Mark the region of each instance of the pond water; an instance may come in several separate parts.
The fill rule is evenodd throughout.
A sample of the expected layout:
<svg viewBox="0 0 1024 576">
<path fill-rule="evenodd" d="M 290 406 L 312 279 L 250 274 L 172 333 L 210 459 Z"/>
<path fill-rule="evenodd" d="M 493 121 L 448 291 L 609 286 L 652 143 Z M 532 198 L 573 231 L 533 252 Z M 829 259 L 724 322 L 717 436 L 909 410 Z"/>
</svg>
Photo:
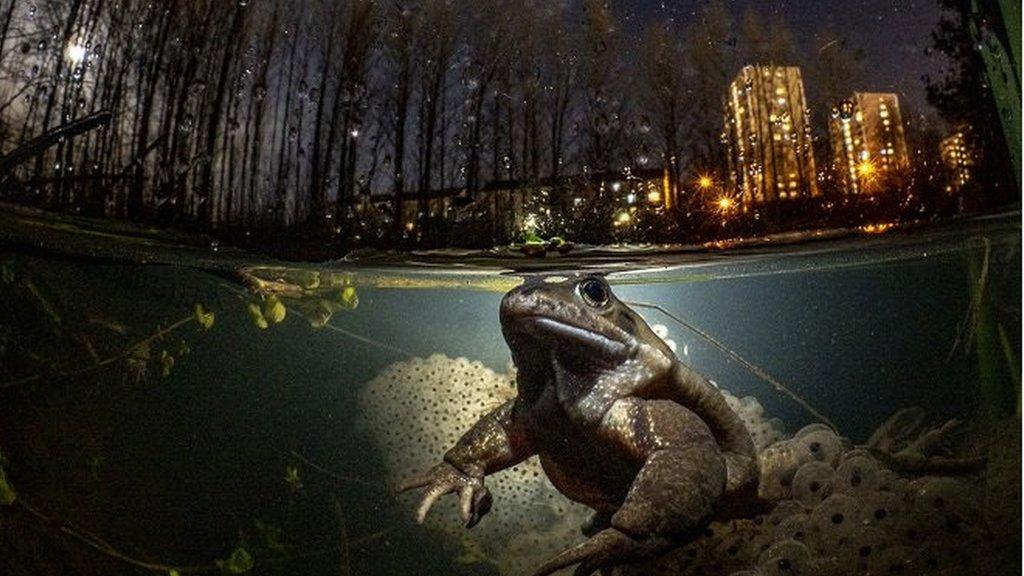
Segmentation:
<svg viewBox="0 0 1024 576">
<path fill-rule="evenodd" d="M 89 254 L 78 249 L 73 233 L 51 232 L 42 241 L 0 244 L 0 454 L 0 572 L 7 574 L 118 574 L 220 571 L 265 574 L 530 574 L 555 553 L 585 540 L 579 529 L 588 511 L 556 491 L 533 458 L 486 480 L 494 497 L 493 510 L 469 531 L 458 523 L 456 497 L 442 497 L 422 526 L 413 521 L 416 494 L 395 495 L 398 482 L 432 466 L 479 417 L 515 395 L 514 372 L 497 315 L 502 296 L 529 275 L 605 274 L 615 296 L 633 306 L 684 363 L 714 381 L 746 424 L 760 452 L 762 507 L 743 518 L 714 522 L 656 558 L 617 570 L 638 574 L 1012 574 L 1020 572 L 1020 215 L 1012 214 L 910 232 L 712 254 L 549 260 L 543 272 L 525 259 L 471 267 L 436 258 L 294 266 L 208 250 L 178 251 L 157 241 L 141 247 L 111 235 Z M 918 440 L 955 419 L 933 446 Z M 906 409 L 886 434 L 871 436 L 893 414 Z M 834 434 L 810 409 L 835 426 Z"/>
</svg>

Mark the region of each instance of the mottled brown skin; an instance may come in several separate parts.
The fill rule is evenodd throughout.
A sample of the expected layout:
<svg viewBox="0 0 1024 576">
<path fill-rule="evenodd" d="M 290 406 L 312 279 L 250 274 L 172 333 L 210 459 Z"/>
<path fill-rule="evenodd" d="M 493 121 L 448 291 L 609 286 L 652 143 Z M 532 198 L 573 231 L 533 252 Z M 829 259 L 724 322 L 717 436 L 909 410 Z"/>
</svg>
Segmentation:
<svg viewBox="0 0 1024 576">
<path fill-rule="evenodd" d="M 506 294 L 500 306 L 501 326 L 517 369 L 517 396 L 481 419 L 447 452 L 442 463 L 400 488 L 426 488 L 416 516 L 421 523 L 436 499 L 449 492 L 459 494 L 461 519 L 471 527 L 489 510 L 491 499 L 483 478 L 536 454 L 552 484 L 566 496 L 595 510 L 588 541 L 557 556 L 537 570 L 540 576 L 577 564 L 576 574 L 585 574 L 640 558 L 693 536 L 713 517 L 756 494 L 758 476 L 753 442 L 741 421 L 714 386 L 679 360 L 641 318 L 613 295 L 602 277 L 581 276 L 561 281 L 534 279 Z"/>
</svg>

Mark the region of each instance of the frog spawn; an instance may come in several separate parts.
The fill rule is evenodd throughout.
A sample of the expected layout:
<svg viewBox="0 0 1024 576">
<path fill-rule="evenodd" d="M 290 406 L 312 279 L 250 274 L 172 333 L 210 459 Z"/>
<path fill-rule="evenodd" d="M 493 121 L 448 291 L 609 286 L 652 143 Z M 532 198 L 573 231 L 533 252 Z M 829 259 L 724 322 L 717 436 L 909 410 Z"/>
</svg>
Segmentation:
<svg viewBox="0 0 1024 576">
<path fill-rule="evenodd" d="M 1020 564 L 1013 551 L 988 528 L 991 524 L 982 507 L 985 480 L 971 475 L 960 478 L 931 476 L 908 479 L 887 468 L 866 451 L 854 448 L 824 426 L 812 425 L 797 432 L 791 439 L 776 442 L 761 453 L 762 481 L 767 482 L 775 504 L 770 511 L 752 518 L 712 523 L 702 537 L 654 562 L 620 570 L 629 575 L 727 574 L 732 576 L 803 575 L 828 576 L 862 575 L 879 576 L 894 574 L 909 575 L 1004 574 Z"/>
<path fill-rule="evenodd" d="M 762 470 L 762 498 L 777 503 L 771 511 L 750 519 L 711 524 L 701 537 L 641 566 L 619 568 L 618 574 L 732 574 L 736 576 L 783 574 L 845 575 L 850 574 L 1005 574 L 1007 557 L 1014 553 L 989 532 L 997 505 L 979 509 L 979 501 L 995 500 L 975 478 L 957 479 L 942 477 L 905 478 L 886 468 L 867 452 L 855 448 L 824 425 L 810 425 L 785 439 L 780 421 L 766 417 L 756 398 L 739 398 L 723 390 L 723 395 L 747 426 L 758 445 Z M 436 464 L 464 431 L 481 416 L 515 395 L 514 372 L 498 373 L 477 362 L 437 355 L 392 364 L 366 385 L 361 396 L 363 424 L 381 452 L 389 485 Z M 570 502 L 550 485 L 535 458 L 487 479 L 496 501 L 489 515 L 471 531 L 461 527 L 453 504 L 437 506 L 427 518 L 427 526 L 445 534 L 462 545 L 461 561 L 490 563 L 506 574 L 526 574 L 556 553 L 583 540 L 579 528 L 590 512 L 584 507 Z M 1009 486 L 1007 497 L 1019 496 L 1019 483 L 990 481 L 990 490 Z M 403 496 L 410 508 L 413 496 Z"/>
<path fill-rule="evenodd" d="M 363 427 L 373 439 L 384 461 L 386 481 L 391 486 L 440 462 L 444 454 L 472 424 L 485 414 L 514 396 L 514 368 L 500 374 L 476 361 L 436 354 L 426 358 L 415 358 L 389 365 L 364 387 L 360 400 Z M 494 563 L 503 573 L 527 573 L 557 553 L 583 540 L 580 528 L 590 514 L 589 509 L 568 500 L 550 484 L 535 457 L 486 479 L 494 498 L 494 504 L 489 514 L 473 530 L 465 530 L 460 523 L 453 502 L 442 502 L 428 514 L 426 525 L 459 541 L 462 547 L 461 561 Z M 783 437 L 781 420 L 765 418 L 761 404 L 752 397 L 739 398 L 723 390 L 725 399 L 741 417 L 756 441 L 766 444 Z M 410 509 L 416 494 L 401 496 Z"/>
<path fill-rule="evenodd" d="M 426 358 L 415 358 L 388 366 L 364 387 L 360 397 L 362 424 L 376 444 L 384 463 L 387 484 L 394 487 L 402 480 L 436 465 L 467 429 L 480 418 L 515 395 L 514 373 L 498 373 L 476 361 L 436 354 Z M 460 561 L 468 563 L 483 562 L 494 564 L 504 573 L 525 573 L 559 552 L 583 539 L 579 527 L 587 517 L 589 510 L 564 498 L 547 480 L 536 457 L 486 479 L 494 498 L 494 505 L 488 515 L 470 531 L 461 525 L 453 500 L 443 501 L 427 516 L 426 526 L 445 534 L 461 544 Z M 400 497 L 410 510 L 417 494 L 410 493 Z"/>
</svg>

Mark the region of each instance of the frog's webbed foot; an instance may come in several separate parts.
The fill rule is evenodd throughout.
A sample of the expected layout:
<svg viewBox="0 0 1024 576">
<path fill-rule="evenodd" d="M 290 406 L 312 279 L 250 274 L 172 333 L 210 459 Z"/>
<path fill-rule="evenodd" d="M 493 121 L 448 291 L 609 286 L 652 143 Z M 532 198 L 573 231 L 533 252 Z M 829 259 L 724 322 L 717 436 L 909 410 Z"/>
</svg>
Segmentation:
<svg viewBox="0 0 1024 576">
<path fill-rule="evenodd" d="M 983 467 L 987 461 L 982 457 L 954 457 L 949 454 L 946 445 L 950 437 L 955 434 L 960 424 L 960 420 L 950 419 L 938 426 L 929 428 L 925 423 L 925 412 L 919 408 L 910 408 L 898 412 L 891 417 L 872 435 L 865 447 L 896 471 L 914 474 L 939 473 L 953 474 L 974 472 Z"/>
<path fill-rule="evenodd" d="M 458 493 L 460 501 L 459 510 L 462 521 L 467 528 L 474 526 L 490 509 L 492 502 L 491 494 L 484 484 L 483 477 L 467 475 L 447 462 L 443 462 L 427 472 L 404 482 L 397 487 L 398 492 L 419 488 L 426 488 L 416 512 L 416 522 L 422 523 L 433 504 L 442 496 L 449 493 Z"/>
<path fill-rule="evenodd" d="M 557 555 L 543 565 L 535 572 L 534 576 L 546 576 L 567 567 L 577 565 L 573 576 L 587 576 L 599 570 L 603 573 L 618 565 L 637 561 L 655 554 L 667 548 L 668 540 L 654 539 L 647 541 L 637 540 L 614 528 L 606 528 L 584 542 Z"/>
</svg>

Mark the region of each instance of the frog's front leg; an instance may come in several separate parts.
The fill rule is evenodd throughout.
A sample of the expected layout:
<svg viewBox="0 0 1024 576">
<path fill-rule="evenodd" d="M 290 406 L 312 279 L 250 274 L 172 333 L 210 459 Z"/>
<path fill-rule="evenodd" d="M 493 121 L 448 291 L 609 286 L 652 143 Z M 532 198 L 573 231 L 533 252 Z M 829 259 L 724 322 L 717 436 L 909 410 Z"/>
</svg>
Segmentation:
<svg viewBox="0 0 1024 576">
<path fill-rule="evenodd" d="M 643 463 L 622 504 L 612 516 L 611 525 L 583 543 L 556 556 L 538 570 L 537 576 L 543 576 L 572 565 L 578 565 L 575 576 L 585 576 L 600 569 L 634 561 L 668 549 L 674 543 L 691 537 L 707 523 L 725 490 L 727 473 L 725 461 L 711 432 L 705 423 L 692 412 L 670 401 L 629 398 L 616 401 L 602 419 L 595 433 L 616 444 L 630 457 Z"/>
<path fill-rule="evenodd" d="M 460 516 L 466 527 L 472 527 L 489 511 L 492 498 L 484 483 L 485 476 L 517 464 L 534 453 L 527 442 L 516 421 L 516 400 L 512 399 L 479 420 L 444 456 L 444 461 L 422 475 L 407 480 L 398 487 L 399 492 L 417 488 L 426 488 L 415 515 L 418 523 L 422 523 L 433 504 L 442 496 L 449 493 L 458 493 L 460 501 Z"/>
</svg>

